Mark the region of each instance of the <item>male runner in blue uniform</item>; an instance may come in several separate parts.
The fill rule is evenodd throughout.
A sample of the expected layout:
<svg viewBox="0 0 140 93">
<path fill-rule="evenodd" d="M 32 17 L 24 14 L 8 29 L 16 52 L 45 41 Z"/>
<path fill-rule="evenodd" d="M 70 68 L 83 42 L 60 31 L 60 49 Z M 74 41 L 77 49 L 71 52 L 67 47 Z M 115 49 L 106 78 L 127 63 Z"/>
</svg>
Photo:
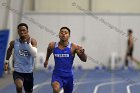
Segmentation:
<svg viewBox="0 0 140 93">
<path fill-rule="evenodd" d="M 44 67 L 47 67 L 50 55 L 53 53 L 54 55 L 55 62 L 55 66 L 53 72 L 52 79 L 52 83 L 53 93 L 59 93 L 61 88 L 65 89 L 64 90 L 64 93 L 72 93 L 73 89 L 73 76 L 72 69 L 73 61 L 76 53 L 80 59 L 85 62 L 86 62 L 87 58 L 87 54 L 86 56 L 84 49 L 80 46 L 73 43 L 69 42 L 70 34 L 70 29 L 67 27 L 62 27 L 60 30 L 59 35 L 60 41 L 58 42 L 53 42 L 49 43 L 49 45 L 47 49 L 47 53 L 45 62 L 44 63 Z"/>
<path fill-rule="evenodd" d="M 14 69 L 13 76 L 14 82 L 16 86 L 16 89 L 17 93 L 22 93 L 22 89 L 24 86 L 25 92 L 26 93 L 32 93 L 33 89 L 33 71 L 34 57 L 36 57 L 37 51 L 37 44 L 36 40 L 30 37 L 28 33 L 28 25 L 24 23 L 20 23 L 22 24 L 19 24 L 17 28 L 18 30 L 18 32 L 19 38 L 16 39 L 10 42 L 10 45 L 7 51 L 6 61 L 8 62 L 8 61 L 12 54 L 13 48 L 14 50 L 13 65 Z"/>
</svg>

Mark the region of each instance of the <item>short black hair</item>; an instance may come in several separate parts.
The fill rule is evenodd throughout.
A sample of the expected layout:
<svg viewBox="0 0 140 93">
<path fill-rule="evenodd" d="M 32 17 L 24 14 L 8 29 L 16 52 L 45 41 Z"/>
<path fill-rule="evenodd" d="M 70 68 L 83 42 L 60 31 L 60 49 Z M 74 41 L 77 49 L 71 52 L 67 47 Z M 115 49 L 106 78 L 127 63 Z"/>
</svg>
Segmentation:
<svg viewBox="0 0 140 93">
<path fill-rule="evenodd" d="M 130 34 L 134 32 L 130 29 L 128 29 L 128 34 Z"/>
<path fill-rule="evenodd" d="M 20 23 L 17 27 L 18 30 L 20 26 L 25 26 L 27 29 L 28 31 L 28 25 L 25 23 Z"/>
<path fill-rule="evenodd" d="M 67 29 L 69 33 L 70 36 L 70 32 L 71 32 L 69 28 L 67 27 L 62 27 L 61 26 L 60 31 L 63 29 Z"/>
</svg>

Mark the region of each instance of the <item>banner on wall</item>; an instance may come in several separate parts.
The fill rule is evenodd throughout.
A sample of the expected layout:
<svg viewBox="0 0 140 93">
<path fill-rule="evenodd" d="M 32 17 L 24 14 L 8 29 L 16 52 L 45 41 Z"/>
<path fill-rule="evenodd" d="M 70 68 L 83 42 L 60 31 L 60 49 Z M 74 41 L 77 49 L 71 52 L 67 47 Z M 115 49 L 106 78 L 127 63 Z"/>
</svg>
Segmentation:
<svg viewBox="0 0 140 93">
<path fill-rule="evenodd" d="M 9 35 L 9 30 L 7 29 L 5 30 L 0 30 L 0 77 L 2 77 L 4 70 L 4 63 L 6 51 L 8 41 Z"/>
</svg>

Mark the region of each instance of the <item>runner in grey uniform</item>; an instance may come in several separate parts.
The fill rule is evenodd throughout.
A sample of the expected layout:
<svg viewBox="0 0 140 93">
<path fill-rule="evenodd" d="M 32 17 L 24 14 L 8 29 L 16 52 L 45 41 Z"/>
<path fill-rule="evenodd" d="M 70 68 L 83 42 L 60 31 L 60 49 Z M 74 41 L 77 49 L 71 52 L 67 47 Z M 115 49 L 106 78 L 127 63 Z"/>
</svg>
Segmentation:
<svg viewBox="0 0 140 93">
<path fill-rule="evenodd" d="M 7 51 L 6 61 L 8 61 L 12 54 L 12 50 L 13 52 L 13 69 L 14 67 L 13 77 L 16 88 L 17 93 L 23 93 L 22 90 L 23 86 L 24 87 L 25 93 L 32 93 L 33 89 L 33 70 L 34 58 L 36 57 L 37 51 L 37 41 L 29 36 L 28 31 L 28 25 L 24 23 L 20 23 L 22 24 L 19 24 L 17 28 L 18 30 L 18 32 L 19 38 L 16 39 L 10 42 L 10 45 Z M 14 48 L 14 52 L 13 50 Z"/>
</svg>

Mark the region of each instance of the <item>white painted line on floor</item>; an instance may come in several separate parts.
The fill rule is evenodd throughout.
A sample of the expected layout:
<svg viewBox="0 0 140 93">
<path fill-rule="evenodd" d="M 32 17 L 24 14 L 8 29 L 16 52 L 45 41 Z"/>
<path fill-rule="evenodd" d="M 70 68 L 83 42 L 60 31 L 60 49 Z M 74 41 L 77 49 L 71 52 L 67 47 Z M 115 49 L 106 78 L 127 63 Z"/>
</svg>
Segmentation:
<svg viewBox="0 0 140 93">
<path fill-rule="evenodd" d="M 97 93 L 97 92 L 100 87 L 112 84 L 116 84 L 124 82 L 125 81 L 114 81 L 116 82 L 111 82 L 101 83 L 95 86 L 95 88 L 93 92 L 93 93 Z"/>
<path fill-rule="evenodd" d="M 140 83 L 133 83 L 135 84 L 130 84 L 126 86 L 127 90 L 127 93 L 131 93 L 131 89 L 130 88 L 136 85 L 140 85 Z"/>
<path fill-rule="evenodd" d="M 86 73 L 85 73 L 80 77 L 78 82 L 80 82 L 88 75 L 89 71 Z M 80 86 L 77 85 L 73 90 L 74 93 L 78 88 Z"/>
<path fill-rule="evenodd" d="M 51 83 L 47 81 L 36 85 L 34 85 L 33 90 L 34 90 L 39 87 L 43 87 L 42 86 L 50 84 Z"/>
<path fill-rule="evenodd" d="M 39 84 L 34 85 L 33 90 L 38 89 L 36 88 L 42 87 L 46 85 L 49 85 L 50 84 L 50 80 L 49 82 L 48 80 L 44 82 Z M 62 88 L 59 93 L 64 93 L 64 90 Z"/>
</svg>

